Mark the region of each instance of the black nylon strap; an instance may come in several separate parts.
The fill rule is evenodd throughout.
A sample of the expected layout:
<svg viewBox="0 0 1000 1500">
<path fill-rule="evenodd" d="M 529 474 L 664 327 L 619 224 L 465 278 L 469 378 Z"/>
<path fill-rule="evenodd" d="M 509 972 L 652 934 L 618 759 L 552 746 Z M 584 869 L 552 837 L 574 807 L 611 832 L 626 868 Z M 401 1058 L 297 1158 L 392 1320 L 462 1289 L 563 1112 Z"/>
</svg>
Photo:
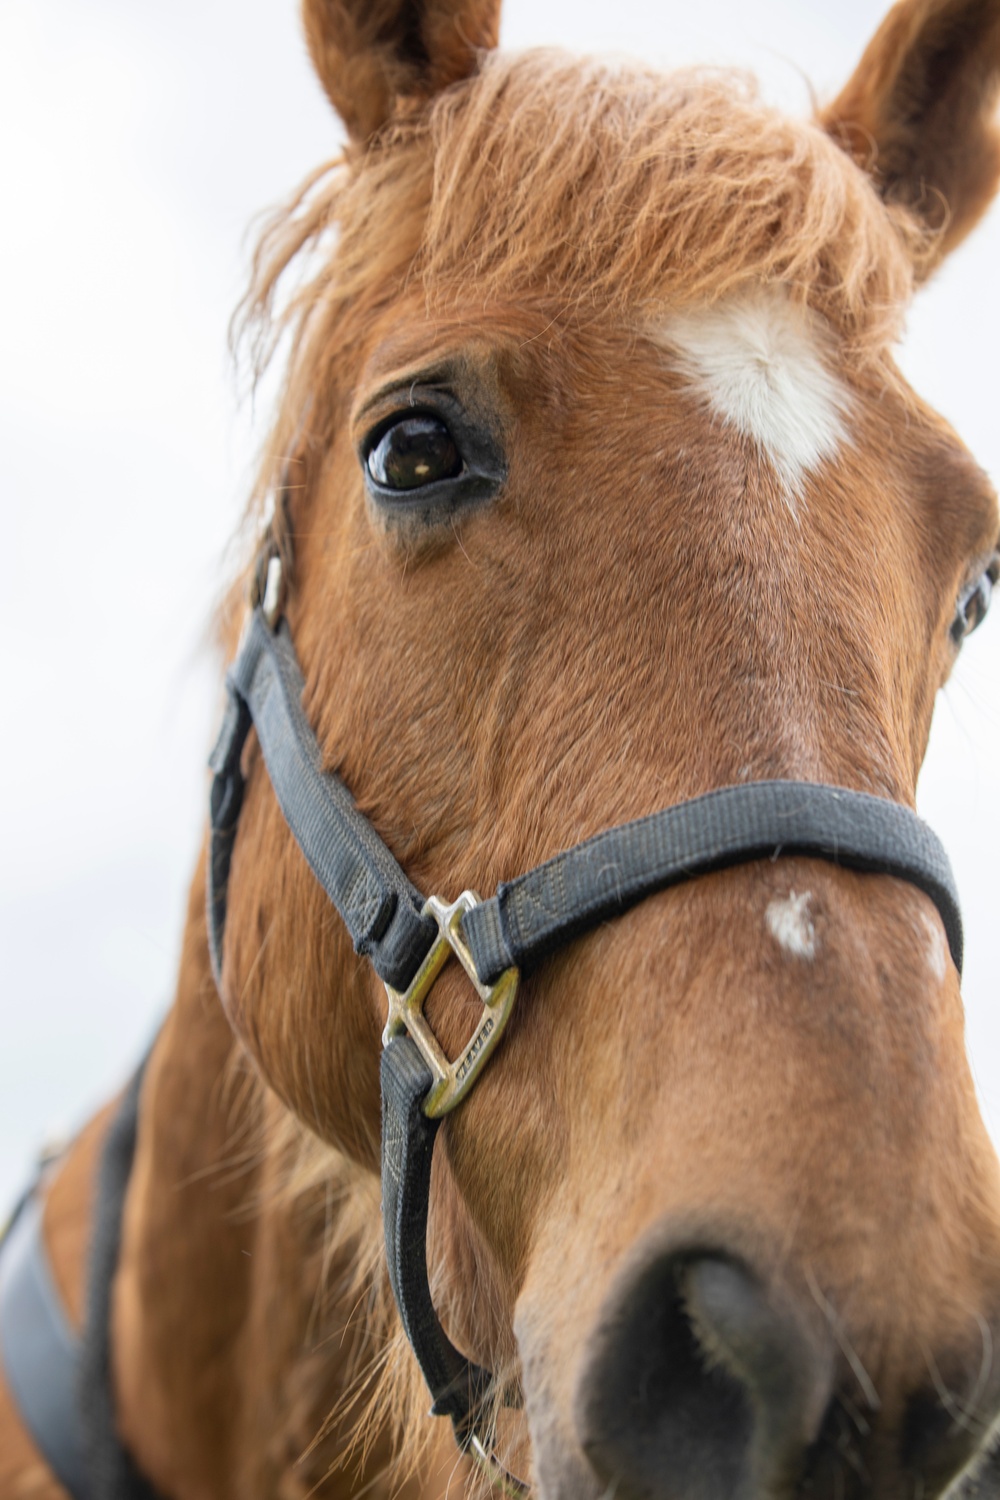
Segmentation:
<svg viewBox="0 0 1000 1500">
<path fill-rule="evenodd" d="M 414 1043 L 406 1036 L 397 1036 L 386 1045 L 381 1058 L 382 1122 L 382 1207 L 389 1275 L 404 1329 L 433 1397 L 432 1414 L 450 1416 L 461 1446 L 466 1446 L 475 1422 L 489 1399 L 492 1379 L 489 1373 L 460 1354 L 447 1338 L 435 1312 L 428 1283 L 426 1259 L 426 1238 L 432 1153 L 440 1119 L 428 1119 L 421 1106 L 433 1080 Z"/>
<path fill-rule="evenodd" d="M 323 770 L 319 746 L 300 704 L 304 683 L 284 621 L 273 633 L 257 608 L 226 681 L 230 700 L 221 732 L 209 764 L 215 775 L 211 796 L 211 845 L 209 863 L 209 932 L 215 979 L 220 980 L 228 878 L 244 787 L 240 760 L 251 724 L 255 727 L 268 772 L 283 814 L 311 868 L 348 928 L 356 951 L 369 957 L 382 981 L 404 991 L 437 932 L 433 920 L 420 918 L 422 899 L 339 778 Z"/>
<path fill-rule="evenodd" d="M 657 890 L 733 864 L 782 855 L 818 856 L 846 868 L 901 877 L 920 887 L 934 902 L 942 918 L 955 966 L 961 973 L 963 938 L 957 891 L 947 854 L 936 835 L 908 807 L 868 794 L 815 783 L 770 781 L 723 788 L 600 834 L 499 887 L 495 896 L 467 913 L 461 925 L 482 982 L 491 983 L 508 967 L 527 968 L 559 945 L 600 922 L 616 916 Z"/>
</svg>

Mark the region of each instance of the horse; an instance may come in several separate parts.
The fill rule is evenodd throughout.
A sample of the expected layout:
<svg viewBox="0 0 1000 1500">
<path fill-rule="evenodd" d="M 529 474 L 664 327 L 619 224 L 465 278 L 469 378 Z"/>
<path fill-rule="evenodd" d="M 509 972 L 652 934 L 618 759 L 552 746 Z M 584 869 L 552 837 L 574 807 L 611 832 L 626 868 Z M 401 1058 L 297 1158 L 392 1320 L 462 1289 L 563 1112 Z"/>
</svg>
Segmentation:
<svg viewBox="0 0 1000 1500">
<path fill-rule="evenodd" d="M 998 0 L 900 0 L 837 98 L 803 122 L 767 108 L 744 77 L 498 51 L 498 0 L 303 0 L 308 52 L 349 140 L 263 232 L 243 322 L 262 366 L 280 350 L 285 378 L 249 511 L 254 542 L 219 617 L 231 697 L 216 753 L 211 827 L 193 880 L 174 1002 L 139 1074 L 43 1175 L 32 1197 L 47 1265 L 71 1330 L 85 1329 L 84 1386 L 105 1445 L 88 1493 L 188 1500 L 532 1493 L 540 1500 L 758 1500 L 996 1494 L 992 1437 L 1000 1412 L 1000 1177 L 964 1055 L 958 918 L 938 848 L 911 814 L 934 703 L 1000 572 L 997 496 L 958 438 L 901 377 L 891 353 L 912 296 L 983 216 L 1000 180 Z M 71 1495 L 22 1408 L 6 1344 L 0 1387 L 0 1498 Z M 517 883 L 541 871 L 587 890 L 544 944 L 512 926 Z M 707 846 L 623 890 L 636 844 L 688 818 L 696 843 L 717 808 L 729 809 Z M 491 903 L 458 891 L 498 891 L 495 975 L 480 960 Z M 390 1060 L 413 1056 L 416 1083 L 400 1107 Z M 399 918 L 413 963 L 380 954 Z M 323 850 L 331 826 L 356 863 Z M 763 831 L 731 835 L 766 804 Z"/>
</svg>

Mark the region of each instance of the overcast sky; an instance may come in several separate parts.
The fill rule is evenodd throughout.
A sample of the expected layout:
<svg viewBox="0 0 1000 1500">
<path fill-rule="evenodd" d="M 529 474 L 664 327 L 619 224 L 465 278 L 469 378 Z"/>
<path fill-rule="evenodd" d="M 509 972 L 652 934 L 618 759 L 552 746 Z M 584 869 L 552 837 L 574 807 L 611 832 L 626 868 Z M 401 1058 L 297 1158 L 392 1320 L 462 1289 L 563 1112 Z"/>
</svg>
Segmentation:
<svg viewBox="0 0 1000 1500">
<path fill-rule="evenodd" d="M 0 731 L 0 1203 L 10 1198 L 45 1133 L 70 1128 L 125 1077 L 170 999 L 186 890 L 199 839 L 218 670 L 204 644 L 208 615 L 246 488 L 254 440 L 249 412 L 239 411 L 226 353 L 226 323 L 245 283 L 251 220 L 336 149 L 339 130 L 308 68 L 292 0 L 177 0 L 157 6 L 126 0 L 6 0 L 0 7 L 0 287 L 0 499 L 4 545 L 0 613 L 4 642 Z M 635 0 L 512 0 L 505 15 L 503 43 L 631 53 L 658 64 L 731 63 L 757 71 L 768 97 L 799 113 L 842 85 L 883 12 L 872 0 L 699 0 L 697 7 Z M 1000 825 L 1000 610 L 969 647 L 938 709 L 919 805 L 949 846 L 966 909 L 969 1050 L 989 1124 L 1000 1140 L 1000 984 L 996 974 Z M 996 482 L 1000 477 L 996 344 L 1000 335 L 1000 217 L 996 213 L 915 306 L 901 361 L 914 384 L 951 419 Z"/>
</svg>

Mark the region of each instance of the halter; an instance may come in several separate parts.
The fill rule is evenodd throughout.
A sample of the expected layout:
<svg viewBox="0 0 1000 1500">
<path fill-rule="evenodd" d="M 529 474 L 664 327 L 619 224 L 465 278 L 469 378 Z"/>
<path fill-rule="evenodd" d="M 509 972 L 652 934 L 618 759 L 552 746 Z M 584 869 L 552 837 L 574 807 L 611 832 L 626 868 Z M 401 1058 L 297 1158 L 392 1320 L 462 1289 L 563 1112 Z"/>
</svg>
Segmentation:
<svg viewBox="0 0 1000 1500">
<path fill-rule="evenodd" d="M 468 891 L 453 902 L 421 897 L 338 776 L 323 769 L 320 746 L 300 704 L 305 684 L 281 610 L 281 561 L 271 555 L 262 589 L 227 677 L 227 712 L 213 754 L 207 920 L 213 969 L 220 988 L 229 873 L 245 786 L 240 760 L 249 731 L 254 727 L 279 806 L 300 849 L 350 933 L 356 951 L 368 957 L 387 990 L 388 1012 L 380 1072 L 382 1097 L 382 1208 L 390 1279 L 404 1328 L 433 1397 L 432 1414 L 450 1416 L 458 1441 L 510 1495 L 527 1496 L 528 1487 L 508 1474 L 493 1454 L 488 1415 L 498 1390 L 491 1374 L 464 1357 L 449 1341 L 432 1306 L 426 1266 L 426 1234 L 432 1152 L 441 1119 L 467 1097 L 501 1038 L 515 1004 L 520 976 L 568 940 L 625 911 L 652 893 L 712 871 L 780 854 L 819 857 L 845 868 L 905 879 L 929 896 L 941 914 L 954 964 L 962 970 L 962 929 L 956 888 L 947 855 L 935 834 L 908 807 L 850 789 L 800 781 L 763 781 L 722 788 L 599 834 L 498 888 L 488 901 Z M 458 1059 L 449 1061 L 422 1009 L 441 970 L 454 956 L 483 1003 L 479 1024 Z"/>
</svg>

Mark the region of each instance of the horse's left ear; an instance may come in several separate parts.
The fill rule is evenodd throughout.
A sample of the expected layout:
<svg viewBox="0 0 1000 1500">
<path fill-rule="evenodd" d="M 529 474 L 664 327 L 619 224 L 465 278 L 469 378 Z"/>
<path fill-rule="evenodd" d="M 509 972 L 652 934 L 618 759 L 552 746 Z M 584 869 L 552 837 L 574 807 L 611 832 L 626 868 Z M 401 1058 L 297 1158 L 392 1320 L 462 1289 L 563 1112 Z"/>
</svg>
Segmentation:
<svg viewBox="0 0 1000 1500">
<path fill-rule="evenodd" d="M 939 234 L 928 270 L 964 238 L 981 216 L 996 192 L 1000 170 L 1000 131 L 996 115 L 1000 76 L 1000 0 L 902 0 L 889 14 L 866 51 L 855 74 L 841 94 L 821 115 L 821 123 L 872 175 L 885 201 L 904 203 Z"/>
<path fill-rule="evenodd" d="M 303 21 L 311 58 L 322 85 L 353 139 L 362 144 L 407 105 L 424 101 L 474 72 L 480 51 L 497 46 L 500 0 L 302 0 Z"/>
</svg>

